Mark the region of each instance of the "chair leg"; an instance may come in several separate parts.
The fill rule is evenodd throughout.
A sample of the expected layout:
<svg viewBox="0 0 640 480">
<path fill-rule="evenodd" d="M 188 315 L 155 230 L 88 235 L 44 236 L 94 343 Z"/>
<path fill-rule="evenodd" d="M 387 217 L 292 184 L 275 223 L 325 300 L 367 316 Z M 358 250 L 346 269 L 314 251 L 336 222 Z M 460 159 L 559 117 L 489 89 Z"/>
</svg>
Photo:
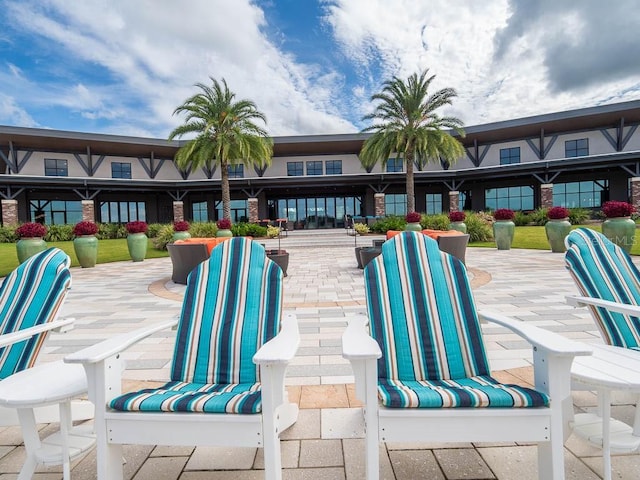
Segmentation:
<svg viewBox="0 0 640 480">
<path fill-rule="evenodd" d="M 28 480 L 32 478 L 37 466 L 37 461 L 34 453 L 40 448 L 41 444 L 38 432 L 33 409 L 18 409 L 17 412 L 22 432 L 26 455 L 25 461 L 18 477 L 18 480 Z"/>
<path fill-rule="evenodd" d="M 546 442 L 542 442 L 538 443 L 538 478 L 541 480 L 564 480 L 565 476 L 564 471 L 564 437 L 562 427 L 562 418 L 553 418 L 559 415 L 553 415 L 551 425 L 550 439 Z"/>
</svg>

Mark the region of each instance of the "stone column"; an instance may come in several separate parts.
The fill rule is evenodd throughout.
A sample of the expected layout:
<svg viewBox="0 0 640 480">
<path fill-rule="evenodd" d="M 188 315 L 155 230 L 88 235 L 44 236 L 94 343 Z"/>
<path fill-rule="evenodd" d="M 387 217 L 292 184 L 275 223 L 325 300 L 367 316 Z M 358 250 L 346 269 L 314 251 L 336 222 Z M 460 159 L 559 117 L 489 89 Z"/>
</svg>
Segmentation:
<svg viewBox="0 0 640 480">
<path fill-rule="evenodd" d="M 459 191 L 449 191 L 449 211 L 452 212 L 459 211 L 459 203 L 460 195 Z"/>
<path fill-rule="evenodd" d="M 374 213 L 376 217 L 382 217 L 386 215 L 385 200 L 385 193 L 374 193 Z"/>
<path fill-rule="evenodd" d="M 18 204 L 17 200 L 11 199 L 1 199 L 2 215 L 2 226 L 14 225 L 18 223 Z"/>
<path fill-rule="evenodd" d="M 93 200 L 81 200 L 82 210 L 82 220 L 84 221 L 95 222 L 95 204 Z"/>
<path fill-rule="evenodd" d="M 636 208 L 640 210 L 640 177 L 632 177 L 630 181 L 631 195 L 631 202 Z"/>
<path fill-rule="evenodd" d="M 540 188 L 541 196 L 540 194 L 541 202 L 541 208 L 551 208 L 553 205 L 553 184 L 541 184 Z"/>
<path fill-rule="evenodd" d="M 180 221 L 184 221 L 184 205 L 183 201 L 174 201 L 173 204 L 173 218 L 174 222 Z"/>
<path fill-rule="evenodd" d="M 247 201 L 248 206 L 249 222 L 252 223 L 258 223 L 259 221 L 258 199 L 256 198 L 248 198 Z"/>
</svg>

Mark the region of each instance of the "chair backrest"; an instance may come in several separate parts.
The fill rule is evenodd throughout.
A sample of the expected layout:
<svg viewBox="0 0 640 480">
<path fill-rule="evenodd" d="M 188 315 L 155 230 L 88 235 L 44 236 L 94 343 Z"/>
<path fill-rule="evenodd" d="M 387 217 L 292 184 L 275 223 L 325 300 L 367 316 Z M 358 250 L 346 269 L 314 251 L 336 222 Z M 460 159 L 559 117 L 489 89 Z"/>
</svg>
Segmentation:
<svg viewBox="0 0 640 480">
<path fill-rule="evenodd" d="M 34 255 L 21 264 L 5 278 L 0 287 L 0 334 L 7 334 L 52 321 L 55 319 L 71 285 L 70 259 L 61 249 L 50 248 Z M 33 336 L 29 339 L 0 349 L 0 380 L 17 372 L 32 367 L 48 333 L 44 332 Z"/>
<path fill-rule="evenodd" d="M 469 234 L 462 234 L 460 235 L 448 235 L 438 236 L 437 240 L 440 250 L 450 254 L 457 258 L 465 264 L 466 251 L 470 236 Z"/>
<path fill-rule="evenodd" d="M 259 370 L 251 360 L 258 349 L 278 333 L 280 326 L 282 302 L 282 270 L 266 256 L 264 248 L 256 242 L 238 236 L 227 241 L 212 250 L 210 258 L 196 267 L 189 275 L 179 323 L 170 380 L 195 383 L 256 383 L 259 379 Z"/>
<path fill-rule="evenodd" d="M 566 265 L 579 290 L 582 295 L 630 305 L 640 305 L 640 272 L 626 252 L 603 235 L 593 230 L 585 228 L 579 228 L 572 231 L 566 238 L 567 251 L 565 255 Z M 640 346 L 640 319 L 597 307 L 589 307 L 591 311 L 605 343 L 626 348 L 635 348 Z"/>
<path fill-rule="evenodd" d="M 365 271 L 365 283 L 371 334 L 377 341 L 382 351 L 382 356 L 378 363 L 378 377 L 405 381 L 418 380 L 438 380 L 455 379 L 489 374 L 489 367 L 484 348 L 480 326 L 465 267 L 457 258 L 440 251 L 436 241 L 418 232 L 402 232 L 384 243 L 381 255 L 369 263 Z"/>
</svg>

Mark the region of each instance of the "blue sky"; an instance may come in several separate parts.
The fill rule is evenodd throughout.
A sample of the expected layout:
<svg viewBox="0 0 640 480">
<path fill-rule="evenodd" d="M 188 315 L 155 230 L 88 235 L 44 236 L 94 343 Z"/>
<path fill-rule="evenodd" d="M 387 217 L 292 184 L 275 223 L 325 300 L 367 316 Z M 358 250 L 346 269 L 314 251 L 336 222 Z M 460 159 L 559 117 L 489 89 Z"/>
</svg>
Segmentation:
<svg viewBox="0 0 640 480">
<path fill-rule="evenodd" d="M 267 130 L 273 135 L 324 134 L 357 132 L 367 125 L 360 119 L 373 109 L 369 98 L 393 75 L 403 78 L 426 67 L 436 77 L 433 88 L 454 87 L 459 95 L 444 114 L 458 116 L 468 126 L 558 111 L 640 99 L 640 44 L 637 40 L 640 23 L 635 0 L 619 0 L 614 3 L 597 0 L 458 0 L 203 0 L 0 0 L 0 125 L 4 125 L 163 138 L 182 120 L 172 111 L 195 91 L 194 83 L 224 78 L 238 97 L 252 99 L 267 116 Z"/>
</svg>

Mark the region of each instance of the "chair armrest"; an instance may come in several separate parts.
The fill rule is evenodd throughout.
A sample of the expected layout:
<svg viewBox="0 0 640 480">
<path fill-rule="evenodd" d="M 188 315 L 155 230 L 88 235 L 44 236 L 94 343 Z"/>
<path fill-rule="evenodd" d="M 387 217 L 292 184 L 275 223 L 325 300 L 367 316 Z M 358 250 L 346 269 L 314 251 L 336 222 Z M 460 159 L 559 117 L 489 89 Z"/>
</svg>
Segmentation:
<svg viewBox="0 0 640 480">
<path fill-rule="evenodd" d="M 493 312 L 488 312 L 479 312 L 479 315 L 486 320 L 505 327 L 527 340 L 532 346 L 546 351 L 551 354 L 558 356 L 571 357 L 581 355 L 592 355 L 592 348 L 583 343 L 577 342 L 550 331 L 512 319 L 504 315 Z"/>
<path fill-rule="evenodd" d="M 5 347 L 30 338 L 35 335 L 52 330 L 65 331 L 69 329 L 68 327 L 74 323 L 75 319 L 73 318 L 69 318 L 67 319 L 61 319 L 27 328 L 14 332 L 2 335 L 0 335 L 0 347 Z"/>
<path fill-rule="evenodd" d="M 258 365 L 267 364 L 285 364 L 290 362 L 296 354 L 300 340 L 297 318 L 294 314 L 285 314 L 282 319 L 280 332 L 273 338 L 262 346 L 256 353 L 253 358 L 253 362 Z"/>
<path fill-rule="evenodd" d="M 575 307 L 585 307 L 589 306 L 600 307 L 615 312 L 636 317 L 640 317 L 640 306 L 619 303 L 607 300 L 597 298 L 580 296 L 566 296 L 566 303 Z"/>
<path fill-rule="evenodd" d="M 367 327 L 368 323 L 368 319 L 365 315 L 357 316 L 350 320 L 346 329 L 342 337 L 342 351 L 343 357 L 349 360 L 358 360 L 379 359 L 382 355 L 379 345 L 370 335 Z"/>
<path fill-rule="evenodd" d="M 178 318 L 173 319 L 161 322 L 113 337 L 69 355 L 64 358 L 64 363 L 75 363 L 88 364 L 97 363 L 102 361 L 117 354 L 150 335 L 159 331 L 172 327 L 177 324 Z"/>
</svg>

